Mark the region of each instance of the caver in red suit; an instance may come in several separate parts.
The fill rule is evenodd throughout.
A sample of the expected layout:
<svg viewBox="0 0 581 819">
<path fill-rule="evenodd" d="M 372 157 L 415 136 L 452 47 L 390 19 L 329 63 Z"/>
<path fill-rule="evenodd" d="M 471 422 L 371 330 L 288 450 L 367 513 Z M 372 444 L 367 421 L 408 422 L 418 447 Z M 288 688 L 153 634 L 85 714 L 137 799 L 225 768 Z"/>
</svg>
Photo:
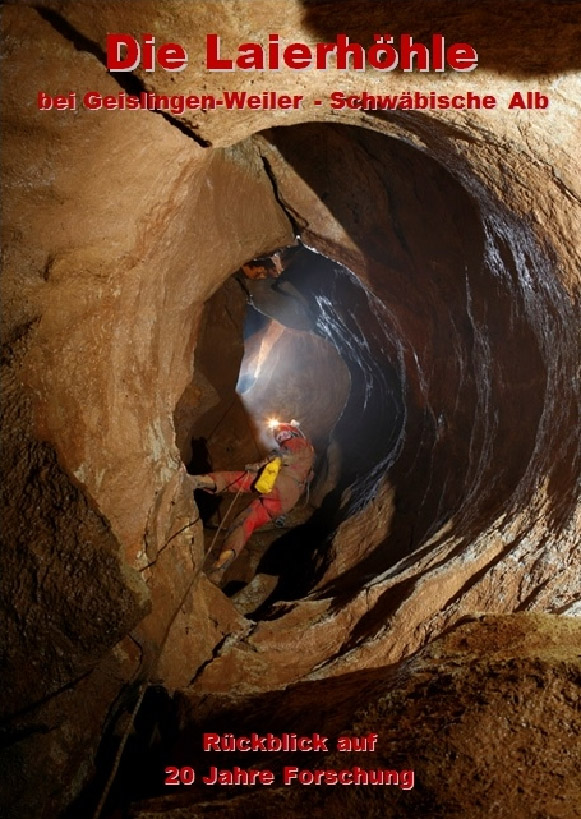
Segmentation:
<svg viewBox="0 0 581 819">
<path fill-rule="evenodd" d="M 214 571 L 225 569 L 240 553 L 254 531 L 289 511 L 295 506 L 312 477 L 314 458 L 314 449 L 295 422 L 278 424 L 272 432 L 280 450 L 274 454 L 281 458 L 281 465 L 273 488 L 253 501 L 234 521 L 224 542 L 221 553 L 214 566 Z M 225 471 L 213 473 L 203 476 L 194 476 L 195 487 L 221 492 L 253 492 L 260 468 L 267 460 L 244 471 Z"/>
</svg>

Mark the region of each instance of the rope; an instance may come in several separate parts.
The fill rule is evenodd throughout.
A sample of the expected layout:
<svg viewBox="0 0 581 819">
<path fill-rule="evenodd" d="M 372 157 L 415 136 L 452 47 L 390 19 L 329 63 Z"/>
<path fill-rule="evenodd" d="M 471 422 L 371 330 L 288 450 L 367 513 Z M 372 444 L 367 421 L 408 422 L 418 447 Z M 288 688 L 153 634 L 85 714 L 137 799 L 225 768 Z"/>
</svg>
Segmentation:
<svg viewBox="0 0 581 819">
<path fill-rule="evenodd" d="M 118 771 L 127 740 L 134 724 L 135 719 L 143 701 L 146 692 L 150 684 L 149 677 L 141 686 L 138 698 L 119 746 L 112 769 L 92 819 L 99 819 Z M 211 554 L 217 539 L 233 507 L 242 492 L 242 486 L 240 486 L 220 523 L 212 541 L 208 554 Z M 199 520 L 199 515 L 196 520 L 186 525 L 172 536 L 166 545 L 177 536 L 193 525 Z M 171 629 L 172 621 L 164 638 L 160 651 L 160 655 Z M 306 481 L 307 501 L 308 500 L 311 481 Z M 193 579 L 186 590 L 186 596 L 193 583 Z"/>
<path fill-rule="evenodd" d="M 118 771 L 127 740 L 132 729 L 135 719 L 143 701 L 146 692 L 150 684 L 151 673 L 141 686 L 138 698 L 117 751 L 113 767 L 92 818 L 99 819 Z M 212 541 L 209 551 L 211 553 L 222 528 L 242 490 L 242 486 L 240 486 L 220 524 Z M 163 548 L 167 547 L 172 540 L 199 520 L 199 514 L 195 521 L 188 524 L 172 535 Z M 171 621 L 159 652 L 158 659 L 163 649 L 180 606 Z M 195 577 L 187 587 L 184 600 L 193 584 Z"/>
<path fill-rule="evenodd" d="M 127 740 L 132 729 L 135 719 L 143 701 L 146 692 L 151 684 L 150 680 L 154 673 L 178 613 L 191 589 L 196 579 L 195 575 L 188 584 L 184 593 L 180 604 L 176 609 L 168 625 L 152 669 L 141 686 L 140 692 L 129 721 L 116 754 L 114 764 L 92 819 L 99 819 L 118 771 Z M 195 523 L 199 520 L 199 515 L 196 520 L 185 526 L 178 532 L 174 534 L 170 540 Z"/>
<path fill-rule="evenodd" d="M 129 735 L 133 727 L 134 721 L 140 708 L 146 691 L 149 685 L 148 680 L 142 684 L 137 701 L 134 708 L 123 737 L 118 749 L 113 767 L 100 800 L 93 816 L 93 819 L 99 819 L 117 773 L 123 752 Z"/>
<path fill-rule="evenodd" d="M 221 531 L 223 526 L 231 511 L 234 505 L 242 491 L 242 487 L 240 487 L 237 492 L 232 501 L 221 521 L 219 526 L 215 534 L 209 549 L 208 554 L 211 554 L 217 539 Z"/>
<path fill-rule="evenodd" d="M 150 685 L 150 681 L 166 643 L 177 614 L 190 591 L 196 578 L 194 577 L 188 584 L 180 605 L 176 610 L 169 624 L 165 635 L 162 641 L 153 669 L 142 684 L 140 690 L 139 695 L 130 718 L 128 724 L 118 748 L 112 769 L 95 811 L 93 815 L 93 819 L 99 819 L 118 771 L 127 740 L 134 724 L 135 719 L 142 704 L 146 692 Z M 187 524 L 177 532 L 172 535 L 161 551 L 166 548 L 173 539 L 199 521 L 200 517 L 199 514 L 195 520 Z M 154 560 L 150 566 L 156 562 Z"/>
<path fill-rule="evenodd" d="M 143 699 L 150 684 L 149 677 L 141 686 L 139 695 L 116 754 L 114 764 L 92 819 L 99 819 L 118 771 L 127 740 L 134 724 L 135 719 L 143 701 Z M 216 542 L 231 511 L 243 490 L 240 486 L 221 521 L 219 526 L 212 540 L 208 554 L 212 553 Z M 188 528 L 195 524 L 199 519 L 199 515 L 195 521 L 188 524 L 173 535 L 165 546 L 169 545 L 169 542 Z M 170 628 L 163 642 L 162 649 L 169 634 Z M 310 480 L 307 484 L 307 496 L 310 484 Z"/>
</svg>

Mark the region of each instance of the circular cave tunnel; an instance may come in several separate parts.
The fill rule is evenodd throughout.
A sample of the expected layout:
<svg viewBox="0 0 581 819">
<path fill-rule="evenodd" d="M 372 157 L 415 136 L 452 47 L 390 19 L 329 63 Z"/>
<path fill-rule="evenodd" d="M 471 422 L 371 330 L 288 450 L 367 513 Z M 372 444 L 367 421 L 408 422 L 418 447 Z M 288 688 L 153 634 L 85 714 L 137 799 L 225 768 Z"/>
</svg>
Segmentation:
<svg viewBox="0 0 581 819">
<path fill-rule="evenodd" d="M 571 425 L 576 400 L 569 392 L 574 354 L 570 298 L 553 277 L 548 250 L 541 252 L 528 232 L 464 171 L 455 175 L 411 145 L 359 127 L 309 124 L 271 130 L 259 137 L 269 175 L 295 229 L 296 243 L 247 261 L 207 300 L 199 328 L 192 381 L 175 408 L 176 441 L 189 473 L 239 468 L 264 456 L 272 445 L 264 430 L 267 417 L 297 418 L 316 449 L 315 475 L 308 493 L 280 528 L 269 526 L 257 531 L 220 586 L 244 624 L 232 617 L 214 650 L 177 691 L 150 685 L 141 705 L 108 803 L 111 816 L 140 816 L 140 800 L 162 812 L 221 798 L 200 786 L 168 797 L 160 772 L 167 765 L 223 765 L 223 757 L 200 753 L 202 731 L 331 733 L 387 686 L 387 669 L 474 612 L 571 611 L 566 565 L 553 574 L 549 545 L 570 526 L 575 500 L 576 453 Z M 401 765 L 413 755 L 425 774 L 413 800 L 392 802 L 393 815 L 422 816 L 449 797 L 438 793 L 438 733 L 453 717 L 454 704 L 488 684 L 469 680 L 467 695 L 441 681 L 442 664 L 423 688 L 410 683 L 388 715 L 380 708 L 361 718 L 354 733 L 408 717 L 409 700 L 430 704 L 434 695 L 444 703 L 438 720 L 418 710 L 412 717 L 432 726 L 396 739 Z M 249 499 L 220 498 L 196 491 L 207 552 L 215 547 L 229 520 Z M 119 729 L 102 743 L 100 771 L 109 771 Z M 265 766 L 260 754 L 231 754 L 227 765 Z M 261 809 L 220 804 L 221 815 L 262 816 Z M 207 607 L 209 619 L 225 617 L 214 592 Z M 279 815 L 300 815 L 302 794 Z M 482 638 L 467 632 L 466 646 Z"/>
<path fill-rule="evenodd" d="M 553 524 L 562 525 L 570 518 L 574 497 L 563 490 L 574 470 L 570 439 L 557 442 L 564 456 L 548 458 L 541 441 L 552 387 L 563 375 L 548 355 L 557 339 L 550 311 L 568 309 L 566 295 L 540 278 L 545 272 L 530 238 L 515 225 L 498 223 L 498 213 L 486 213 L 470 191 L 435 161 L 406 144 L 357 127 L 306 125 L 274 130 L 266 138 L 272 150 L 299 175 L 325 210 L 322 217 L 338 225 L 337 257 L 354 260 L 353 269 L 302 243 L 295 212 L 297 244 L 279 251 L 285 270 L 256 277 L 247 263 L 208 303 L 196 352 L 194 390 L 214 406 L 192 415 L 191 394 L 185 393 L 176 411 L 177 442 L 190 471 L 236 468 L 265 454 L 270 444 L 263 430 L 268 416 L 297 417 L 316 447 L 317 461 L 308 518 L 271 544 L 259 567 L 279 577 L 273 600 L 294 600 L 313 592 L 338 599 L 355 594 L 366 582 L 429 551 L 441 540 L 455 538 L 457 552 L 474 541 L 500 516 L 527 509 L 542 473 L 546 478 Z M 371 533 L 344 533 L 354 519 L 360 520 L 372 509 Z"/>
</svg>

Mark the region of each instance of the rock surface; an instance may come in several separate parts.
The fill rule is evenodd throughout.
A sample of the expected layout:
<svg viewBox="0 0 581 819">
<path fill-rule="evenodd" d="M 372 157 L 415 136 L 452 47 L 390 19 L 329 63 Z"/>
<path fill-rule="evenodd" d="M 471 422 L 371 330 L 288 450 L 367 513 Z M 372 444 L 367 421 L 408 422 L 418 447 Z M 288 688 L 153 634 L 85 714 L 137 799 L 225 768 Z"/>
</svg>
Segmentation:
<svg viewBox="0 0 581 819">
<path fill-rule="evenodd" d="M 472 769 L 478 815 L 525 815 L 507 775 L 530 763 L 551 773 L 524 784 L 523 801 L 562 819 L 575 815 L 573 759 L 557 749 L 564 733 L 573 740 L 574 685 L 579 676 L 570 651 L 571 620 L 556 618 L 554 627 L 521 612 L 580 614 L 579 283 L 577 240 L 580 224 L 578 22 L 574 3 L 523 4 L 432 4 L 389 5 L 389 30 L 425 38 L 436 20 L 448 39 L 478 42 L 480 66 L 473 74 L 437 76 L 438 92 L 496 94 L 497 110 L 389 112 L 332 111 L 312 103 L 333 91 L 399 93 L 411 84 L 403 74 L 280 71 L 275 89 L 306 97 L 298 111 L 191 112 L 181 119 L 147 111 L 37 111 L 36 93 L 121 93 L 121 84 L 104 66 L 106 31 L 149 32 L 185 44 L 191 63 L 182 74 L 135 72 L 133 83 L 159 93 L 220 93 L 224 89 L 264 90 L 266 76 L 212 74 L 203 69 L 204 36 L 219 23 L 225 52 L 276 29 L 283 39 L 313 42 L 344 32 L 366 44 L 387 22 L 379 4 L 200 2 L 139 3 L 10 3 L 3 9 L 3 301 L 2 344 L 4 517 L 0 596 L 7 669 L 2 675 L 4 804 L 8 815 L 57 816 L 94 776 L 100 737 L 119 735 L 144 683 L 159 685 L 215 715 L 258 694 L 274 709 L 274 692 L 299 684 L 330 697 L 324 728 L 333 729 L 345 675 L 391 680 L 384 666 L 399 662 L 406 681 L 393 713 L 428 725 L 410 736 L 410 754 L 426 766 L 426 790 L 395 794 L 393 809 L 421 813 L 427 803 L 463 816 L 458 784 Z M 305 245 L 350 268 L 352 275 L 321 267 L 331 285 L 316 336 L 301 336 L 300 345 L 339 349 L 350 372 L 350 397 L 329 445 L 330 460 L 316 498 L 326 517 L 279 540 L 277 572 L 258 573 L 291 579 L 255 621 L 203 576 L 204 534 L 185 469 L 193 438 L 207 437 L 216 406 L 234 396 L 244 302 L 233 281 L 219 288 L 244 262 L 295 243 L 297 230 Z M 501 643 L 497 666 L 485 665 L 485 704 L 469 664 L 472 648 L 491 631 Z M 443 732 L 459 761 L 453 778 L 436 783 L 437 755 L 429 741 Z M 445 701 L 444 718 L 453 718 L 453 698 L 461 693 L 463 719 L 443 728 L 438 713 L 423 715 L 432 682 Z M 324 392 L 332 420 L 347 387 L 346 371 L 336 364 L 335 393 L 310 380 L 311 404 Z M 507 103 L 515 89 L 550 95 L 548 111 L 508 111 Z M 228 432 L 239 456 L 257 450 L 241 406 Z M 211 340 L 205 352 L 196 349 L 205 304 L 216 294 L 208 335 L 225 342 L 214 367 Z M 446 631 L 475 612 L 504 617 Z M 425 94 L 437 86 L 433 75 L 414 74 L 414 87 Z M 527 654 L 548 632 L 558 650 Z M 361 724 L 373 731 L 380 715 L 377 698 Z M 486 804 L 489 781 L 500 782 L 498 806 Z M 298 292 L 322 282 L 303 274 Z M 382 801 L 364 806 L 369 816 L 386 810 Z M 553 31 L 559 50 L 546 48 L 546 31 Z M 304 797 L 289 789 L 280 807 Z M 525 726 L 508 712 L 511 697 Z M 226 435 L 219 454 L 229 466 Z M 474 747 L 477 730 L 487 741 Z"/>
<path fill-rule="evenodd" d="M 185 729 L 181 747 L 172 749 L 176 763 L 193 765 L 201 778 L 212 764 L 222 768 L 259 766 L 274 771 L 277 777 L 272 787 L 230 788 L 200 784 L 135 807 L 132 818 L 208 816 L 241 817 L 302 816 L 439 817 L 466 817 L 513 816 L 517 819 L 545 816 L 573 819 L 581 815 L 579 800 L 581 792 L 577 771 L 580 760 L 579 677 L 579 623 L 577 619 L 523 614 L 512 616 L 480 616 L 464 620 L 406 662 L 376 671 L 362 671 L 325 681 L 297 684 L 283 693 L 245 700 L 232 710 L 226 706 L 220 720 L 200 721 L 198 703 L 187 704 L 191 725 Z M 318 732 L 329 738 L 329 753 L 227 755 L 200 752 L 202 731 L 225 732 L 234 724 L 238 734 L 292 731 L 306 737 Z M 414 772 L 413 788 L 386 786 L 303 786 L 297 781 L 281 787 L 284 766 L 308 770 L 386 770 Z M 376 751 L 337 752 L 336 739 L 347 736 L 365 738 L 377 733 Z"/>
</svg>

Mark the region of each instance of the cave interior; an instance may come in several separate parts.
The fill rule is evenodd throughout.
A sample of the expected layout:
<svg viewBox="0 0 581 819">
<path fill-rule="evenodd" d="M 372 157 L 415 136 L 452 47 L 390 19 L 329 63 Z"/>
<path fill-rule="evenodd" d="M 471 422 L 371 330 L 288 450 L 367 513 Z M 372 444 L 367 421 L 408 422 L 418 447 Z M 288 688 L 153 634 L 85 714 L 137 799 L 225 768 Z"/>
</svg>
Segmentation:
<svg viewBox="0 0 581 819">
<path fill-rule="evenodd" d="M 24 91 L 36 92 L 39 70 L 119 92 L 120 83 L 104 72 L 98 26 L 111 25 L 118 11 L 107 4 L 104 18 L 50 4 L 8 4 L 3 25 L 6 43 L 26 46 L 27 60 L 5 66 L 4 313 L 2 371 L 3 490 L 2 613 L 6 661 L 2 684 L 0 803 L 9 817 L 193 817 L 343 816 L 574 819 L 579 813 L 580 470 L 579 281 L 576 248 L 579 213 L 577 139 L 564 115 L 554 128 L 522 127 L 499 111 L 496 119 L 380 111 L 314 118 L 241 117 L 226 128 L 219 116 L 180 121 L 144 111 L 139 130 L 128 116 L 44 116 L 22 104 Z M 314 476 L 299 503 L 279 521 L 258 530 L 219 582 L 210 582 L 208 569 L 231 522 L 250 498 L 192 491 L 191 475 L 246 467 L 272 450 L 267 420 L 296 418 L 315 449 Z M 560 65 L 549 65 L 535 26 L 521 74 L 549 83 L 558 71 L 558 93 L 573 106 L 579 23 L 571 18 L 571 3 L 539 3 L 563 31 Z M 279 785 L 291 765 L 336 770 L 361 765 L 400 771 L 400 788 L 289 788 Z M 329 752 L 206 752 L 202 734 L 281 734 L 329 736 Z M 227 765 L 275 772 L 274 788 L 206 787 L 201 771 Z M 326 3 L 296 3 L 302 27 L 321 36 L 335 26 Z M 333 748 L 337 736 L 374 736 L 380 744 L 365 754 Z M 487 39 L 491 67 L 485 76 L 501 90 L 510 71 Z M 350 1 L 342 9 L 346 31 L 376 25 L 377 8 L 359 21 Z M 168 790 L 167 767 L 197 770 L 196 780 Z M 472 37 L 473 3 L 459 13 Z M 132 79 L 162 90 L 166 77 Z M 200 3 L 200 31 L 210 12 Z M 413 769 L 414 788 L 401 784 Z"/>
</svg>

